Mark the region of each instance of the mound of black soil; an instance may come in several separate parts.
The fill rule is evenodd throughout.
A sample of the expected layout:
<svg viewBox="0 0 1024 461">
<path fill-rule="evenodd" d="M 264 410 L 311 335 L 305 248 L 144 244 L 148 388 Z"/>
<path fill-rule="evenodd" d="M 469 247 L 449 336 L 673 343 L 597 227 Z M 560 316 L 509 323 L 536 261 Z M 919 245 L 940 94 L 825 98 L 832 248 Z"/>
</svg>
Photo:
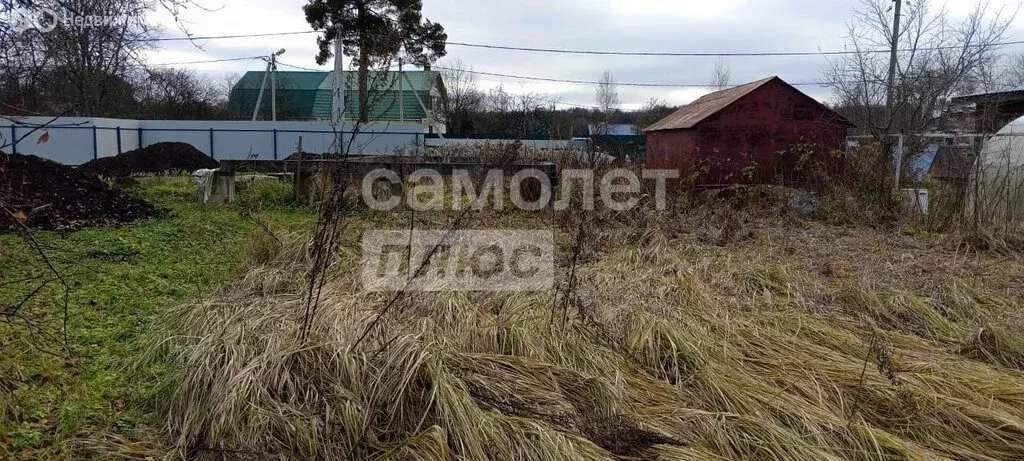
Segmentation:
<svg viewBox="0 0 1024 461">
<path fill-rule="evenodd" d="M 157 212 L 151 204 L 112 188 L 100 179 L 67 166 L 31 155 L 0 154 L 0 203 L 6 209 L 0 210 L 0 233 L 8 233 L 21 229 L 23 224 L 34 230 L 55 230 L 60 231 L 124 223 L 154 216 Z"/>
<path fill-rule="evenodd" d="M 162 142 L 115 156 L 96 159 L 79 166 L 80 170 L 103 177 L 120 178 L 142 173 L 162 173 L 180 171 L 191 172 L 200 169 L 208 169 L 217 168 L 219 163 L 189 144 L 180 142 Z"/>
</svg>

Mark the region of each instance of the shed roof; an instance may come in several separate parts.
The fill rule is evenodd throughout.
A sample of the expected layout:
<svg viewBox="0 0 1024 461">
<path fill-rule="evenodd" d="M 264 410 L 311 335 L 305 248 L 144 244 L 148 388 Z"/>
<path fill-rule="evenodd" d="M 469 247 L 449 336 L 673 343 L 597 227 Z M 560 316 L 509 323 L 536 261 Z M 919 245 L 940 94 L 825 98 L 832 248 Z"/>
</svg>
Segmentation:
<svg viewBox="0 0 1024 461">
<path fill-rule="evenodd" d="M 1024 99 L 1024 89 L 1013 89 L 1011 90 L 994 92 L 978 93 L 960 96 L 951 98 L 950 102 L 954 104 L 987 103 L 995 102 L 1000 103 L 1018 102 Z"/>
<path fill-rule="evenodd" d="M 773 81 L 777 80 L 800 94 L 804 94 L 790 85 L 777 76 L 767 78 L 730 88 L 710 93 L 679 109 L 645 129 L 644 132 L 680 129 L 691 129 L 704 120 L 723 110 L 745 96 Z M 829 112 L 835 113 L 814 99 L 807 97 Z M 835 118 L 846 124 L 851 124 L 836 113 Z"/>
<path fill-rule="evenodd" d="M 770 77 L 753 82 L 718 91 L 705 95 L 646 128 L 644 131 L 652 131 L 693 128 L 696 124 L 722 110 L 747 94 L 778 77 Z"/>
</svg>

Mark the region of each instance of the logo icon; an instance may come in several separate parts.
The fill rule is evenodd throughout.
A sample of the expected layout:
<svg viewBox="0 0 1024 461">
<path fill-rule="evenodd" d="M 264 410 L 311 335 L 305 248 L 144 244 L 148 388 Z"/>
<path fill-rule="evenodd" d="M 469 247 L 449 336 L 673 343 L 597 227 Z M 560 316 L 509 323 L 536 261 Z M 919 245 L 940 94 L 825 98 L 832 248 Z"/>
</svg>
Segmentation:
<svg viewBox="0 0 1024 461">
<path fill-rule="evenodd" d="M 32 26 L 40 32 L 45 33 L 51 32 L 56 28 L 59 21 L 57 14 L 52 9 L 46 8 L 42 8 L 37 11 L 32 19 Z"/>
</svg>

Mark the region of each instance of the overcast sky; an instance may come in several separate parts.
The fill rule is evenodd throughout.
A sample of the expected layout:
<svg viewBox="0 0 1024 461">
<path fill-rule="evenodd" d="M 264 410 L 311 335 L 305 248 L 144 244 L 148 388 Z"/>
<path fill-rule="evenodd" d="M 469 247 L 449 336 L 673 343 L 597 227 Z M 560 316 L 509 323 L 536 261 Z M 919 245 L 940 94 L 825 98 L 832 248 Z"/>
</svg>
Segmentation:
<svg viewBox="0 0 1024 461">
<path fill-rule="evenodd" d="M 424 16 L 445 26 L 450 41 L 525 47 L 623 51 L 690 52 L 754 52 L 842 50 L 846 24 L 856 0 L 424 0 Z M 702 57 L 614 57 L 489 50 L 448 45 L 448 55 L 439 64 L 458 59 L 476 71 L 575 80 L 598 80 L 603 70 L 610 70 L 619 82 L 682 84 L 707 84 L 716 58 Z M 183 17 L 190 32 L 197 36 L 302 31 L 310 29 L 300 9 L 306 0 L 197 0 L 217 11 L 188 10 Z M 151 52 L 150 63 L 165 63 L 266 55 L 280 48 L 287 49 L 280 62 L 317 69 L 315 34 L 289 36 L 201 41 L 202 50 L 187 42 L 161 42 L 160 48 Z M 732 71 L 732 83 L 738 84 L 777 74 L 789 82 L 816 82 L 827 60 L 821 56 L 800 57 L 739 57 L 723 58 Z M 593 85 L 537 82 L 481 76 L 479 82 L 485 89 L 500 85 L 512 92 L 542 92 L 571 104 L 595 105 Z M 624 109 L 634 109 L 653 96 L 674 104 L 685 104 L 708 91 L 696 88 L 619 88 Z M 264 64 L 257 60 L 187 65 L 216 79 L 229 72 L 262 70 Z M 950 0 L 944 3 L 953 16 L 965 16 L 977 0 Z M 162 36 L 183 35 L 166 11 L 153 14 L 164 29 Z M 1024 40 L 1024 14 L 1018 14 L 1006 40 Z M 818 87 L 800 87 L 821 101 L 829 99 L 829 90 Z M 992 8 L 1017 9 L 1019 1 L 991 0 Z M 1024 46 L 1006 48 L 1007 53 L 1024 53 Z"/>
</svg>

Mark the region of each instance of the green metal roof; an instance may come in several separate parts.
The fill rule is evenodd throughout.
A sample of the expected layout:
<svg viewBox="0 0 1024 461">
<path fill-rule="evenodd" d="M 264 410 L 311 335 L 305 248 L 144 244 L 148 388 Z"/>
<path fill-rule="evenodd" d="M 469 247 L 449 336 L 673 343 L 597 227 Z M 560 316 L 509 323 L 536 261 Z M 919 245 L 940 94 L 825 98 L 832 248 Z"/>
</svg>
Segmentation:
<svg viewBox="0 0 1024 461">
<path fill-rule="evenodd" d="M 329 73 L 325 72 L 277 72 L 277 99 L 278 119 L 306 119 L 310 117 L 320 84 Z M 247 72 L 233 87 L 228 104 L 229 116 L 233 118 L 250 118 L 254 108 L 264 76 L 265 72 Z M 270 82 L 268 78 L 268 87 L 264 94 L 259 113 L 266 118 L 270 118 L 271 105 L 269 88 Z"/>
<path fill-rule="evenodd" d="M 432 103 L 430 92 L 436 85 L 444 95 L 444 87 L 439 73 L 431 71 L 411 71 L 401 74 L 408 78 L 401 81 L 402 95 L 399 96 L 399 73 L 371 71 L 369 77 L 370 118 L 377 120 L 398 120 L 402 117 L 409 121 L 428 117 L 417 98 L 430 110 Z M 278 119 L 305 119 L 330 118 L 332 102 L 331 94 L 334 80 L 334 72 L 278 72 Z M 229 102 L 229 115 L 234 118 L 250 118 L 263 79 L 264 71 L 252 71 L 245 74 L 233 88 Z M 347 71 L 342 73 L 346 81 L 346 118 L 353 119 L 358 112 L 358 72 Z M 269 91 L 265 91 L 260 114 L 270 114 Z"/>
<path fill-rule="evenodd" d="M 314 90 L 320 87 L 323 80 L 333 72 L 329 72 L 277 71 L 278 89 Z M 233 87 L 233 89 L 244 89 L 259 90 L 261 86 L 265 72 L 261 71 L 251 71 L 243 75 Z"/>
</svg>

